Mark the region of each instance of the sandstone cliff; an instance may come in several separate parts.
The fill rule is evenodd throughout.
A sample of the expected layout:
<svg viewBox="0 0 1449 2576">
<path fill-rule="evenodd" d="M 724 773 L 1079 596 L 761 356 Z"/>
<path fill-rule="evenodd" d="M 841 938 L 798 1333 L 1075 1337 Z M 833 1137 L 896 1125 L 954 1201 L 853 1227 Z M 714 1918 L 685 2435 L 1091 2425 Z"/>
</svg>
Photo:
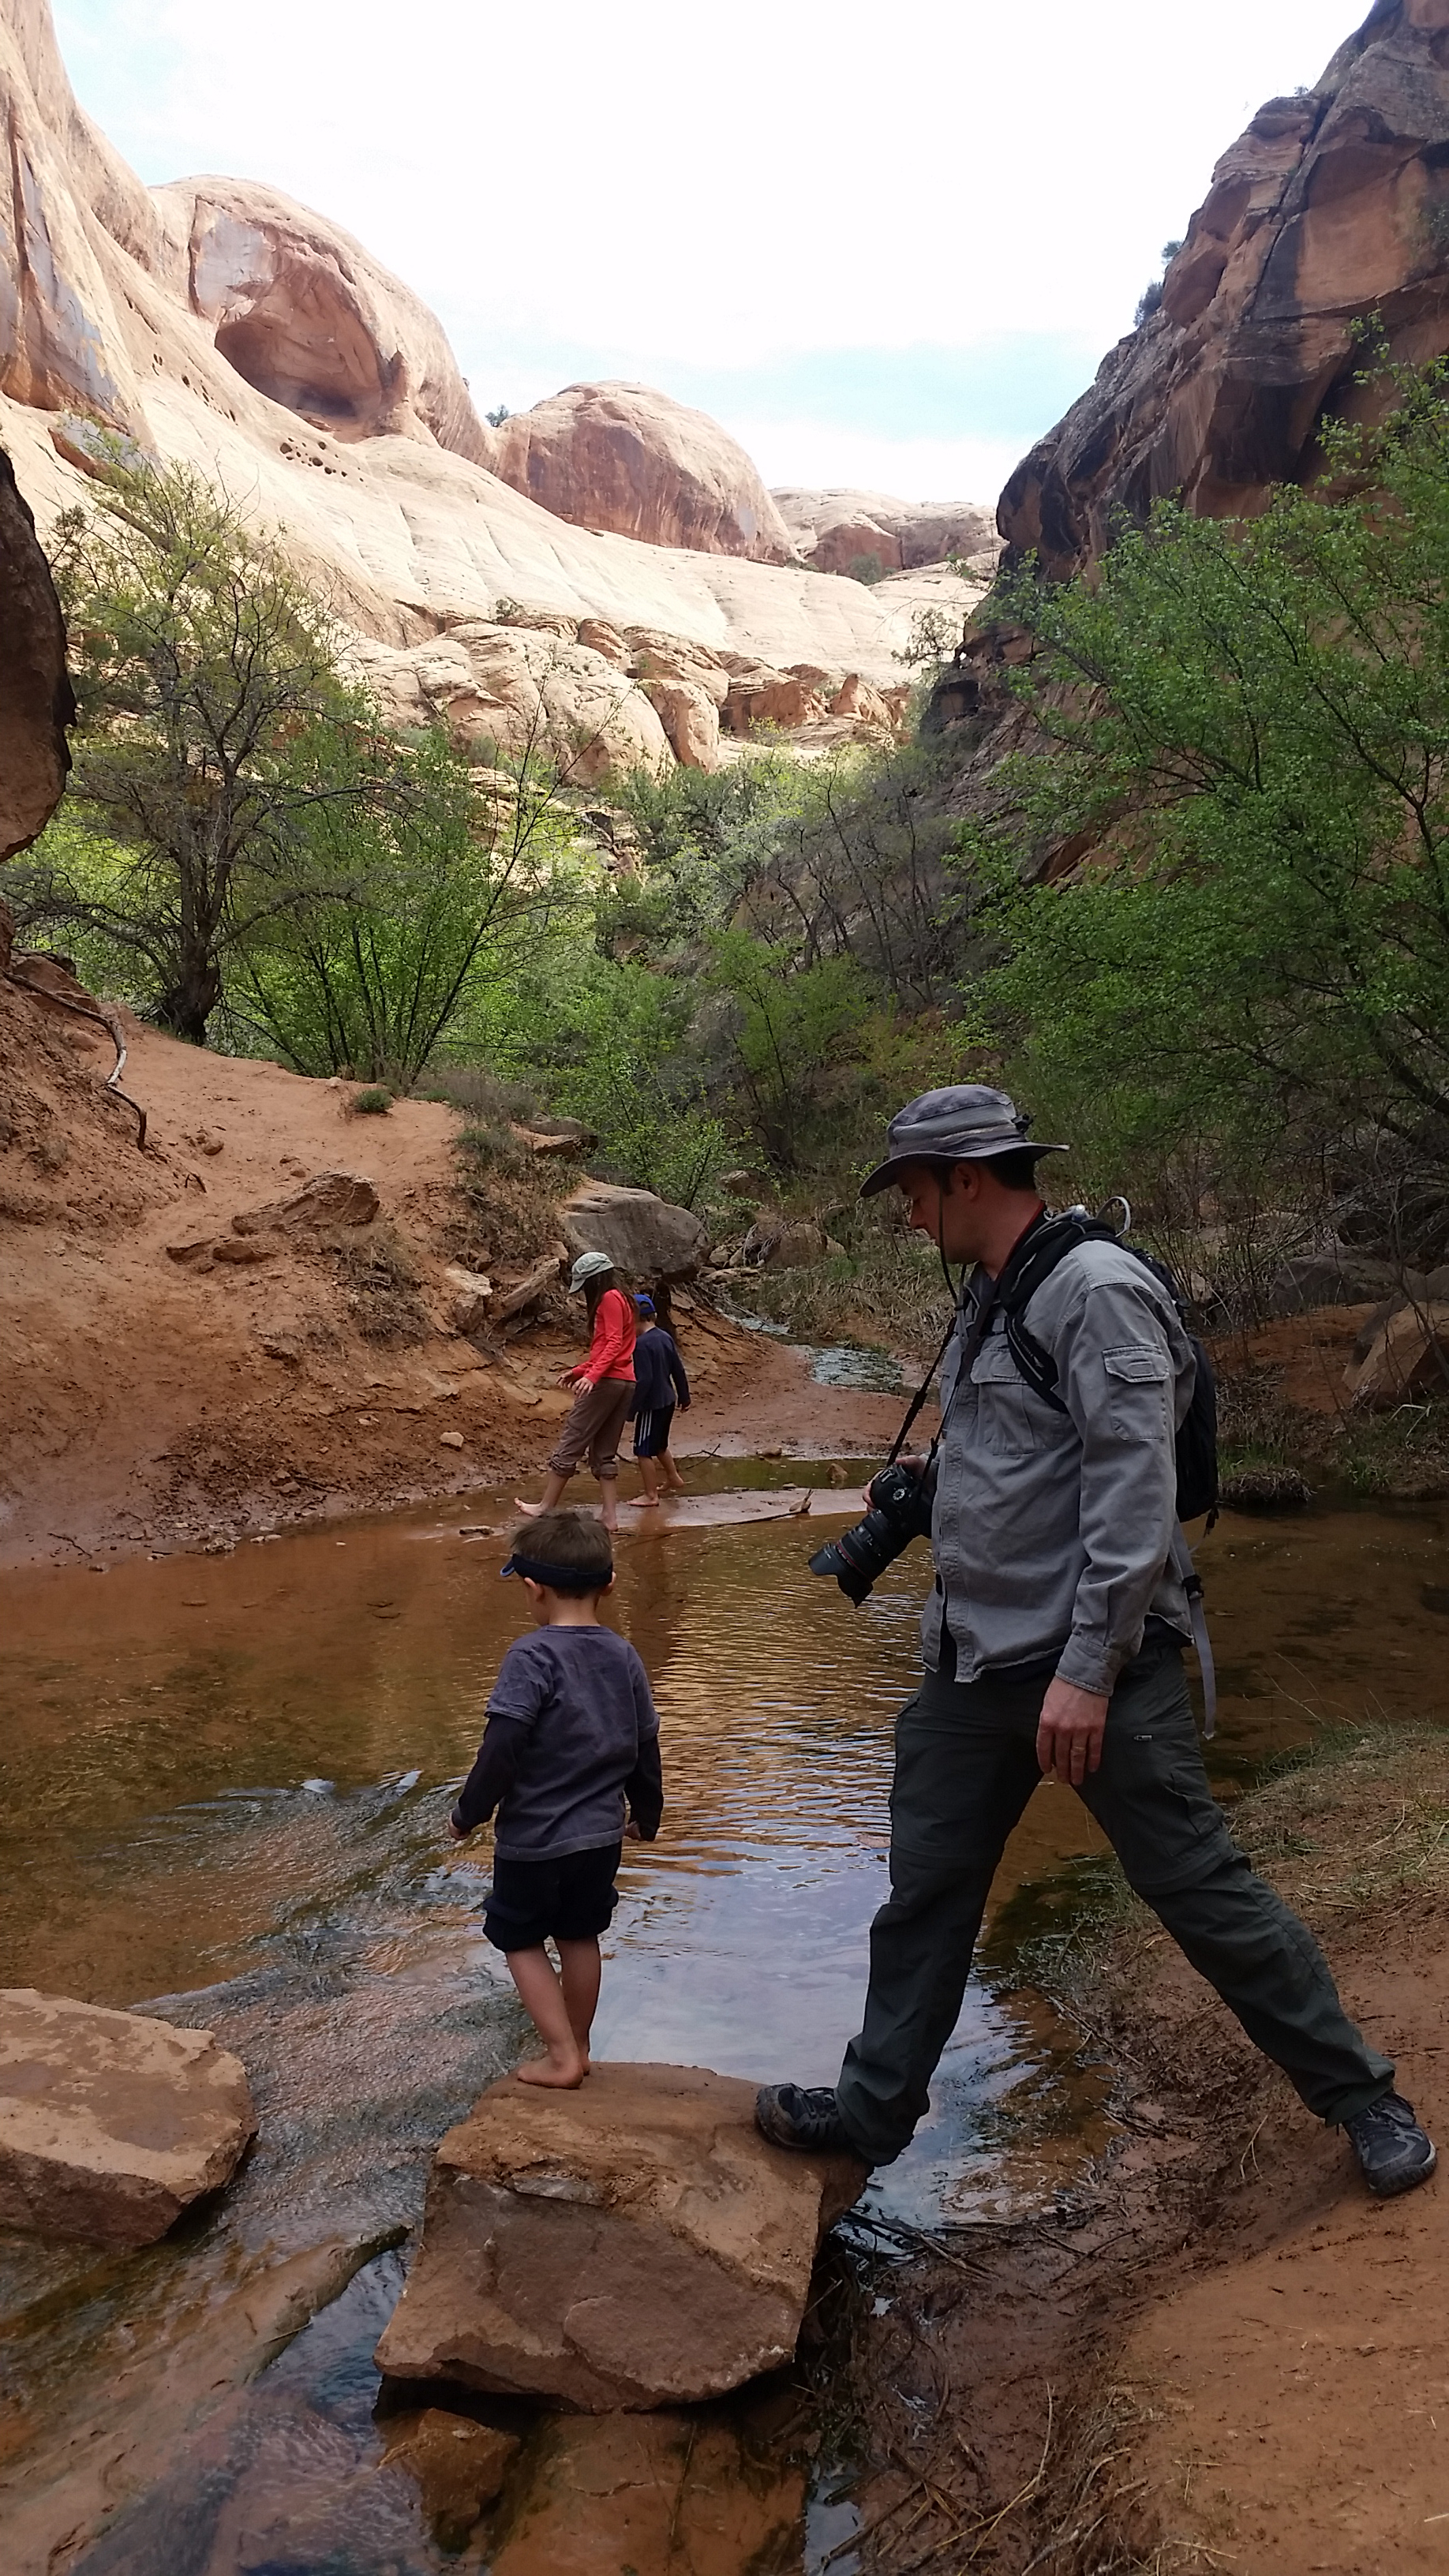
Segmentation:
<svg viewBox="0 0 1449 2576">
<path fill-rule="evenodd" d="M 9 457 L 0 449 L 0 863 L 27 847 L 43 828 L 60 799 L 71 760 L 65 730 L 76 712 L 67 670 L 64 627 L 47 561 L 36 535 L 32 514 L 18 491 Z"/>
<path fill-rule="evenodd" d="M 1000 551 L 990 511 L 975 504 L 906 503 L 892 496 L 852 489 L 821 491 L 791 488 L 774 490 L 772 498 L 800 556 L 817 570 L 846 575 L 863 559 L 874 559 L 878 574 L 915 570 L 957 557 L 968 563 L 974 572 L 990 577 Z"/>
<path fill-rule="evenodd" d="M 1092 387 L 1016 469 L 1001 498 L 997 525 L 1011 550 L 1036 549 L 1050 572 L 1064 574 L 1102 550 L 1119 515 L 1142 518 L 1157 497 L 1179 492 L 1203 515 L 1252 514 L 1274 482 L 1305 479 L 1314 471 L 1316 427 L 1326 411 L 1350 411 L 1366 399 L 1353 380 L 1365 363 L 1354 325 L 1376 314 L 1391 357 L 1415 363 L 1449 350 L 1449 0 L 1378 0 L 1360 29 L 1341 47 L 1313 89 L 1267 102 L 1216 168 L 1211 189 L 1164 276 L 1158 308 L 1107 356 Z"/>
<path fill-rule="evenodd" d="M 740 556 L 759 563 L 784 564 L 794 559 L 795 547 L 774 503 L 746 452 L 713 419 L 647 387 L 621 383 L 577 384 L 503 423 L 495 435 L 492 467 L 503 479 L 558 517 L 588 528 L 625 535 L 656 544 Z"/>
<path fill-rule="evenodd" d="M 634 419 L 643 439 L 638 471 L 652 494 L 632 536 L 572 524 L 488 470 L 496 454 L 435 316 L 341 229 L 267 188 L 238 180 L 194 179 L 149 192 L 75 103 L 57 49 L 46 0 L 0 0 L 0 107 L 12 148 L 0 194 L 0 435 L 42 528 L 83 493 L 98 422 L 129 437 L 146 453 L 185 460 L 222 484 L 260 525 L 282 532 L 290 555 L 365 646 L 387 653 L 423 652 L 451 637 L 458 696 L 517 707 L 538 684 L 537 651 L 516 638 L 562 620 L 566 645 L 586 620 L 649 631 L 784 672 L 797 662 L 888 686 L 933 576 L 904 574 L 872 590 L 799 565 L 749 462 L 715 425 L 665 403 Z M 588 662 L 572 667 L 565 721 L 591 724 L 607 698 L 614 750 L 669 758 L 665 721 L 629 678 Z M 741 552 L 700 551 L 723 541 L 730 512 Z"/>
</svg>

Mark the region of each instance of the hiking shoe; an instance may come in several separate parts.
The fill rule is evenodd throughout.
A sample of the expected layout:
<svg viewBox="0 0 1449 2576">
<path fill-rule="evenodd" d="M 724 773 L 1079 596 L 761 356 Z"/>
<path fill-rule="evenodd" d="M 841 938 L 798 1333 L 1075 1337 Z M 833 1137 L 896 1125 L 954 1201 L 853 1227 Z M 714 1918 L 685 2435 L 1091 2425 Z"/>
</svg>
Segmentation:
<svg viewBox="0 0 1449 2576">
<path fill-rule="evenodd" d="M 777 2086 L 762 2086 L 757 2093 L 755 2115 L 757 2128 L 770 2142 L 786 2148 L 810 2153 L 859 2155 L 840 2118 L 833 2087 L 804 2088 L 787 2082 Z"/>
<path fill-rule="evenodd" d="M 1381 2197 L 1395 2196 L 1417 2186 L 1433 2173 L 1437 2161 L 1436 2148 L 1418 2121 L 1412 2106 L 1401 2096 L 1392 2091 L 1343 2124 L 1371 2193 Z"/>
</svg>

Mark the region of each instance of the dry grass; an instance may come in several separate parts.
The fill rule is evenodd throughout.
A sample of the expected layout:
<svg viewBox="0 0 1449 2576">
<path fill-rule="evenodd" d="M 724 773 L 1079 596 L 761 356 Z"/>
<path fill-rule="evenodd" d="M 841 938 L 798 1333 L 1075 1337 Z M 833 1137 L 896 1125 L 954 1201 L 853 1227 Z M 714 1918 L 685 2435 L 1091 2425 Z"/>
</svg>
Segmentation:
<svg viewBox="0 0 1449 2576">
<path fill-rule="evenodd" d="M 1277 1770 L 1234 1811 L 1234 1826 L 1256 1863 L 1305 1918 L 1322 1928 L 1411 1894 L 1439 1895 L 1449 1889 L 1449 1731 L 1385 1726 L 1322 1735 L 1308 1753 Z"/>
<path fill-rule="evenodd" d="M 381 1217 L 364 1230 L 338 1229 L 319 1236 L 318 1251 L 331 1262 L 344 1284 L 347 1303 L 362 1339 L 381 1345 L 419 1344 L 430 1337 L 432 1327 L 418 1291 L 419 1275 L 409 1248 L 394 1226 Z"/>
<path fill-rule="evenodd" d="M 770 1320 L 785 1324 L 795 1340 L 816 1344 L 865 1342 L 928 1360 L 935 1355 L 950 1319 L 951 1304 L 936 1256 L 890 1237 L 871 1243 L 859 1253 L 846 1252 L 796 1270 L 766 1272 L 731 1283 L 734 1300 Z"/>
<path fill-rule="evenodd" d="M 474 1123 L 461 1130 L 456 1146 L 461 1213 L 449 1236 L 449 1250 L 469 1268 L 486 1272 L 493 1264 L 537 1259 L 559 1235 L 559 1197 L 567 1193 L 578 1173 L 572 1161 L 540 1160 L 503 1122 Z"/>
</svg>

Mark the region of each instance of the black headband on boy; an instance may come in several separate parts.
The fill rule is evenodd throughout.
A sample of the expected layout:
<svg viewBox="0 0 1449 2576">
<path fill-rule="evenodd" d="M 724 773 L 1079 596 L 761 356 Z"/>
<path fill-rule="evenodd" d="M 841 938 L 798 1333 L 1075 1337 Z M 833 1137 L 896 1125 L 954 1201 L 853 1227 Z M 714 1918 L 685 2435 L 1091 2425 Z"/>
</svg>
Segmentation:
<svg viewBox="0 0 1449 2576">
<path fill-rule="evenodd" d="M 501 1568 L 502 1576 L 522 1576 L 561 1594 L 582 1596 L 605 1589 L 612 1579 L 613 1566 L 601 1567 L 559 1566 L 514 1550 Z"/>
</svg>

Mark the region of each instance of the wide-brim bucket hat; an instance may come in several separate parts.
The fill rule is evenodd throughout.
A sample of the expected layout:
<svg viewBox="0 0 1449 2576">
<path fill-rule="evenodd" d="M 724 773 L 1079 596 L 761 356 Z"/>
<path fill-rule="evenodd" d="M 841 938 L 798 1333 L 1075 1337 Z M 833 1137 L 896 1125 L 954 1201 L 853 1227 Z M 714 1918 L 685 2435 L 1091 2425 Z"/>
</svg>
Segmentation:
<svg viewBox="0 0 1449 2576">
<path fill-rule="evenodd" d="M 858 1194 L 866 1199 L 899 1182 L 904 1172 L 913 1165 L 952 1163 L 1023 1151 L 1036 1155 L 1067 1152 L 1067 1146 L 1033 1139 L 1027 1132 L 1028 1123 L 1007 1094 L 989 1086 L 968 1083 L 935 1089 L 910 1102 L 889 1122 L 887 1157 L 867 1175 Z"/>
<path fill-rule="evenodd" d="M 616 1265 L 608 1255 L 600 1251 L 586 1251 L 578 1256 L 573 1265 L 569 1281 L 568 1294 L 579 1294 L 590 1279 L 613 1271 Z"/>
</svg>

